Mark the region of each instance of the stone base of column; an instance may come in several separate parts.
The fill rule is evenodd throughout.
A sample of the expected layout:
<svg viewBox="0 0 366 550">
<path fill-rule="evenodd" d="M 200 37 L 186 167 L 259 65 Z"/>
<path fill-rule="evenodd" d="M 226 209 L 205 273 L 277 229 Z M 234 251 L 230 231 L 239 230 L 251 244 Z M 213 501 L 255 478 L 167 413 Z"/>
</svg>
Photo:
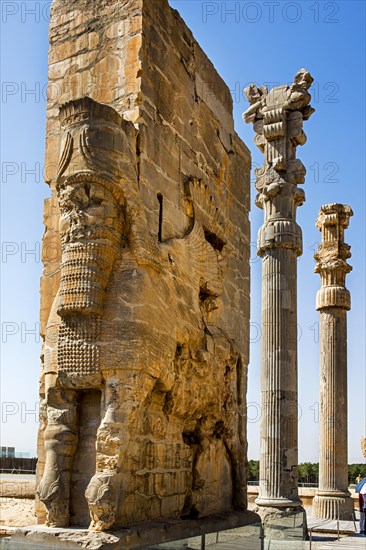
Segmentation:
<svg viewBox="0 0 366 550">
<path fill-rule="evenodd" d="M 283 507 L 279 508 L 258 506 L 254 511 L 261 517 L 264 537 L 268 540 L 307 540 L 307 523 L 306 512 L 302 506 Z"/>
<path fill-rule="evenodd" d="M 320 519 L 341 520 L 353 520 L 354 516 L 354 503 L 352 498 L 349 493 L 342 493 L 337 492 L 333 493 L 329 493 L 315 496 L 313 501 L 312 514 L 315 517 Z"/>
</svg>

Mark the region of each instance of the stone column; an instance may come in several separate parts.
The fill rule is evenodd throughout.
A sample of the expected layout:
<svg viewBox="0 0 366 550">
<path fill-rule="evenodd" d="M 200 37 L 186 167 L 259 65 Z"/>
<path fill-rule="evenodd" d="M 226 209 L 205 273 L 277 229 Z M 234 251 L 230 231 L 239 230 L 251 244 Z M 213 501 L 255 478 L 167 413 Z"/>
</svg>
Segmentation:
<svg viewBox="0 0 366 550">
<path fill-rule="evenodd" d="M 345 285 L 346 274 L 352 269 L 345 261 L 351 256 L 350 247 L 344 241 L 344 231 L 348 226 L 350 217 L 353 213 L 350 207 L 342 204 L 329 204 L 322 206 L 316 224 L 322 235 L 322 240 L 315 258 L 317 263 L 315 272 L 320 274 L 322 286 L 317 295 L 316 307 L 320 314 L 320 448 L 319 471 L 319 491 L 313 502 L 313 515 L 325 519 L 351 519 L 353 511 L 353 501 L 348 490 L 347 397 L 347 312 L 350 308 L 350 294 Z"/>
<path fill-rule="evenodd" d="M 297 185 L 304 183 L 305 167 L 296 157 L 296 147 L 306 142 L 306 137 L 302 129 L 303 121 L 308 119 L 314 111 L 309 105 L 311 98 L 308 89 L 314 80 L 306 70 L 302 69 L 295 75 L 294 84 L 277 87 L 268 92 L 266 87 L 258 88 L 254 85 L 244 90 L 251 105 L 244 115 L 245 122 L 252 122 L 256 133 L 255 142 L 265 156 L 264 166 L 256 170 L 257 206 L 264 210 L 264 223 L 259 232 L 259 244 L 258 253 L 263 260 L 262 305 L 262 371 L 261 394 L 262 407 L 261 424 L 260 480 L 259 496 L 256 502 L 265 517 L 296 513 L 302 510 L 298 492 L 297 407 L 297 259 L 302 253 L 302 232 L 296 221 L 296 210 L 305 200 L 304 192 Z"/>
</svg>

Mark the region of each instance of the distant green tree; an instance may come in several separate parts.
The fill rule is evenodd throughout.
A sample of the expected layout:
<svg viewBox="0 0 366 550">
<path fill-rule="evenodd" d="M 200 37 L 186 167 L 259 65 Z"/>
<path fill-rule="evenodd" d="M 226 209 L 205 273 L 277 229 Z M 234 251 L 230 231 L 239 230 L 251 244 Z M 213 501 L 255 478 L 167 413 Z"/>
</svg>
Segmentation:
<svg viewBox="0 0 366 550">
<path fill-rule="evenodd" d="M 306 462 L 299 464 L 298 470 L 298 475 L 299 483 L 308 483 L 316 486 L 318 483 L 319 463 L 314 463 Z"/>
<path fill-rule="evenodd" d="M 314 482 L 317 486 L 318 485 L 319 479 L 319 463 L 314 463 L 313 466 L 313 470 Z"/>
<path fill-rule="evenodd" d="M 299 480 L 303 483 L 309 483 L 309 477 L 311 474 L 312 464 L 309 462 L 304 462 L 306 463 L 301 463 L 299 466 Z"/>
<path fill-rule="evenodd" d="M 299 483 L 310 483 L 316 486 L 318 485 L 319 475 L 319 463 L 314 463 L 306 462 L 304 463 L 300 463 L 298 467 L 298 479 Z M 348 480 L 349 484 L 355 484 L 359 473 L 362 477 L 366 477 L 366 464 L 357 463 L 348 465 Z M 251 460 L 248 462 L 249 476 L 249 481 L 259 481 L 259 460 Z"/>
<path fill-rule="evenodd" d="M 249 460 L 248 464 L 249 474 L 249 481 L 259 481 L 259 461 L 257 460 Z"/>
<path fill-rule="evenodd" d="M 354 484 L 356 483 L 356 479 L 360 473 L 362 478 L 366 476 L 366 464 L 355 463 L 353 464 L 348 465 L 348 480 L 349 484 Z"/>
<path fill-rule="evenodd" d="M 303 463 L 302 465 L 302 463 L 298 465 L 298 480 L 300 483 L 304 483 L 305 481 L 306 474 L 306 470 Z"/>
</svg>

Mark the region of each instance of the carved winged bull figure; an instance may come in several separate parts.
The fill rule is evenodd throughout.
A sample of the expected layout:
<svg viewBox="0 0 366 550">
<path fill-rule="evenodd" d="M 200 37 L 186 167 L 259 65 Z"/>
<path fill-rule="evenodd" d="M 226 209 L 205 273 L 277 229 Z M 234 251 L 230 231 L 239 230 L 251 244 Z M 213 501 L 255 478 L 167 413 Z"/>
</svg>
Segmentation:
<svg viewBox="0 0 366 550">
<path fill-rule="evenodd" d="M 44 344 L 42 428 L 40 438 L 44 441 L 45 461 L 40 467 L 39 497 L 47 509 L 47 526 L 87 525 L 90 516 L 92 530 L 102 530 L 148 519 L 176 517 L 194 517 L 215 512 L 246 508 L 245 492 L 246 442 L 243 437 L 245 388 L 242 360 L 226 330 L 217 320 L 221 308 L 222 282 L 226 244 L 219 212 L 203 183 L 193 179 L 186 182 L 183 200 L 186 221 L 174 237 L 164 240 L 149 230 L 139 187 L 137 130 L 111 107 L 83 98 L 60 107 L 62 150 L 56 185 L 61 253 L 59 286 L 49 315 Z"/>
</svg>

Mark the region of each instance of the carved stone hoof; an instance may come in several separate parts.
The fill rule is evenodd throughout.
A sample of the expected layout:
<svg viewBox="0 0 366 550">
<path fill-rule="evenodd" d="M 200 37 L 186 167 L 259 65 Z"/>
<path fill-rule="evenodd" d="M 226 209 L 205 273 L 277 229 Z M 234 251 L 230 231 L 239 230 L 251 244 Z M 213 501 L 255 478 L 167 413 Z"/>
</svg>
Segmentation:
<svg viewBox="0 0 366 550">
<path fill-rule="evenodd" d="M 115 521 L 115 514 L 116 510 L 115 507 L 89 505 L 91 521 L 89 526 L 89 530 L 99 532 L 106 531 L 112 527 Z"/>
<path fill-rule="evenodd" d="M 55 479 L 52 477 L 42 479 L 38 487 L 37 492 L 41 501 L 44 503 L 47 510 L 47 517 L 45 525 L 48 527 L 59 528 L 64 527 L 68 527 L 69 523 L 69 504 L 68 500 L 62 497 L 63 490 L 62 489 L 62 485 L 59 478 Z"/>
<path fill-rule="evenodd" d="M 69 525 L 69 514 L 61 509 L 56 509 L 58 510 L 47 511 L 47 518 L 45 524 L 46 527 L 55 528 L 67 528 Z"/>
<path fill-rule="evenodd" d="M 110 528 L 114 524 L 117 507 L 118 495 L 115 485 L 115 475 L 101 473 L 95 475 L 91 480 L 86 490 L 85 495 L 88 502 L 91 521 L 89 529 L 96 531 L 104 531 Z"/>
<path fill-rule="evenodd" d="M 45 523 L 46 527 L 59 528 L 65 528 L 69 526 L 69 502 L 64 500 L 60 498 L 59 500 L 44 502 L 47 510 L 47 515 Z"/>
</svg>

